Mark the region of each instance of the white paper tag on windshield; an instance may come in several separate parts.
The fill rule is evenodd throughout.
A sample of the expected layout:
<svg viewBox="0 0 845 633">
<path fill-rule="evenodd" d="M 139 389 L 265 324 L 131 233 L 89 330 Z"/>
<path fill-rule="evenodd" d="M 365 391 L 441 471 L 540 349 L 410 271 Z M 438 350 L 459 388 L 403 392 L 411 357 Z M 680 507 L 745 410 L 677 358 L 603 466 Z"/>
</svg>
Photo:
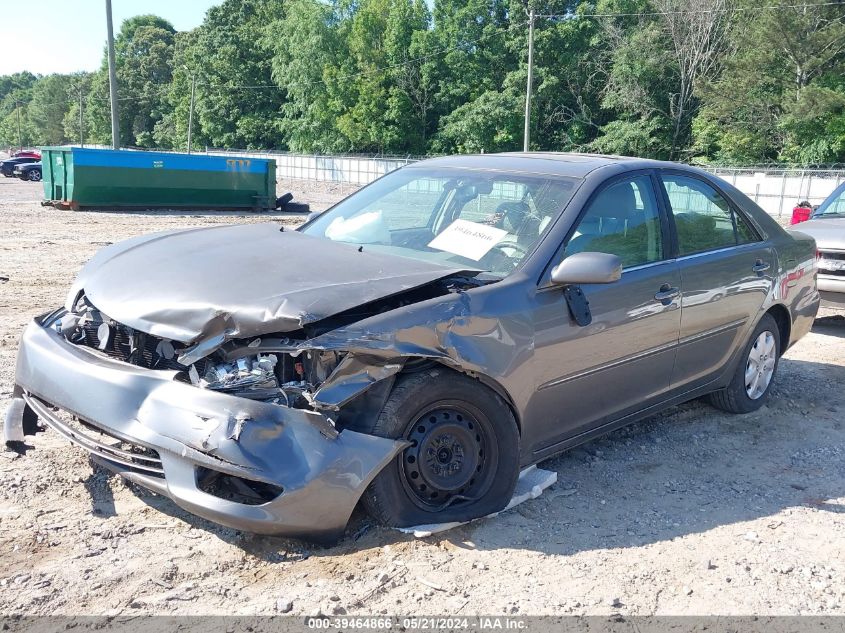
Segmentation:
<svg viewBox="0 0 845 633">
<path fill-rule="evenodd" d="M 487 252 L 507 235 L 507 231 L 494 227 L 465 220 L 457 219 L 429 243 L 429 247 L 448 252 L 476 261 L 480 260 Z"/>
</svg>

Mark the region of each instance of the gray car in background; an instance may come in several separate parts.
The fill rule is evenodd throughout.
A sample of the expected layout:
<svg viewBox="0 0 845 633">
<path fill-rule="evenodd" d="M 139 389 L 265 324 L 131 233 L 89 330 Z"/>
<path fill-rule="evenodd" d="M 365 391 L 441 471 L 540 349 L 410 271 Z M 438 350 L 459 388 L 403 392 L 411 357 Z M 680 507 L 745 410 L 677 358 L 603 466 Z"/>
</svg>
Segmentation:
<svg viewBox="0 0 845 633">
<path fill-rule="evenodd" d="M 384 176 L 293 231 L 272 223 L 209 227 L 141 236 L 104 248 L 83 268 L 62 306 L 31 321 L 21 339 L 12 404 L 5 420 L 5 441 L 19 448 L 38 419 L 90 453 L 94 461 L 206 518 L 240 529 L 328 540 L 339 537 L 359 499 L 384 525 L 403 526 L 467 520 L 500 510 L 509 502 L 521 469 L 672 405 L 707 395 L 715 406 L 734 413 L 752 412 L 766 402 L 782 353 L 808 332 L 819 307 L 813 238 L 787 232 L 732 185 L 695 168 L 670 163 L 593 155 L 524 153 L 440 158 L 417 163 Z"/>
<path fill-rule="evenodd" d="M 818 287 L 824 307 L 845 308 L 845 182 L 838 187 L 816 208 L 808 221 L 796 225 L 793 230 L 812 236 L 816 241 L 819 259 Z"/>
</svg>

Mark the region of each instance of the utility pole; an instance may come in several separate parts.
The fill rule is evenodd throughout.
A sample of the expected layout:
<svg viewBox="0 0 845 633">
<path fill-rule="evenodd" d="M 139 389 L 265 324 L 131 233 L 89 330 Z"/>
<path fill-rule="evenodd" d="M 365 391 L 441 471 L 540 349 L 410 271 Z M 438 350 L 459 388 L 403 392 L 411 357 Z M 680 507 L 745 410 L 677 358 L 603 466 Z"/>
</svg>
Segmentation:
<svg viewBox="0 0 845 633">
<path fill-rule="evenodd" d="M 533 52 L 534 30 L 535 12 L 531 7 L 529 17 L 528 62 L 528 68 L 525 107 L 524 126 L 524 136 L 523 151 L 528 152 L 530 141 L 530 119 L 533 75 Z"/>
<path fill-rule="evenodd" d="M 22 132 L 20 112 L 21 103 L 16 101 L 16 106 L 17 124 L 18 130 L 19 150 L 23 150 L 22 137 Z"/>
<path fill-rule="evenodd" d="M 111 0 L 105 0 L 106 8 L 108 47 L 108 63 L 110 94 L 111 110 L 112 142 L 113 149 L 120 149 L 120 144 L 119 129 L 117 80 L 115 66 L 114 37 L 113 34 L 112 13 Z"/>
<path fill-rule="evenodd" d="M 81 85 L 80 83 L 79 90 L 79 125 L 80 147 L 84 147 L 84 127 L 83 104 L 83 94 Z"/>
<path fill-rule="evenodd" d="M 80 147 L 84 147 L 84 120 L 83 91 L 82 77 L 77 76 L 77 80 L 75 83 L 71 83 L 70 87 L 77 92 L 79 111 L 79 143 Z"/>
<path fill-rule="evenodd" d="M 189 116 L 188 127 L 187 144 L 187 153 L 190 154 L 192 149 L 192 124 L 195 98 L 196 76 L 192 74 Z"/>
</svg>

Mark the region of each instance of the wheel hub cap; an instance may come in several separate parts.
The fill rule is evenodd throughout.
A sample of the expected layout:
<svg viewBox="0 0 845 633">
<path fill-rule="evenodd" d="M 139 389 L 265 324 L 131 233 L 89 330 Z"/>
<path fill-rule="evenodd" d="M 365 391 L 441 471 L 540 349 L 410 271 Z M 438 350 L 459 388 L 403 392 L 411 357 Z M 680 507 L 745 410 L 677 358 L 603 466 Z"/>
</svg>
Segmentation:
<svg viewBox="0 0 845 633">
<path fill-rule="evenodd" d="M 759 335 L 750 349 L 745 372 L 745 385 L 747 395 L 753 400 L 758 399 L 764 395 L 773 377 L 776 360 L 776 345 L 774 335 L 768 331 L 764 331 Z"/>
<path fill-rule="evenodd" d="M 447 480 L 458 476 L 463 469 L 465 455 L 464 446 L 455 434 L 447 432 L 433 434 L 425 443 L 425 460 L 428 471 L 437 479 Z"/>
</svg>

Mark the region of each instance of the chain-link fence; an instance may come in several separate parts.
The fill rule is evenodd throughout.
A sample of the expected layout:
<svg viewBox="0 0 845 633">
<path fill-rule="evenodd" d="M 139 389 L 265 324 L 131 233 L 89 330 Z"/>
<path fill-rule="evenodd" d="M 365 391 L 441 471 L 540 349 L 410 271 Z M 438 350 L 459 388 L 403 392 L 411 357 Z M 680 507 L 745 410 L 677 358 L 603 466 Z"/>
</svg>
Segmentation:
<svg viewBox="0 0 845 633">
<path fill-rule="evenodd" d="M 845 180 L 845 169 L 836 168 L 820 169 L 807 169 L 791 167 L 782 168 L 768 166 L 764 167 L 730 168 L 712 167 L 706 170 L 729 182 L 751 198 L 771 215 L 781 217 L 791 214 L 792 208 L 802 201 L 808 201 L 812 204 L 819 204 L 837 187 Z"/>
<path fill-rule="evenodd" d="M 704 167 L 708 171 L 726 180 L 751 198 L 771 215 L 778 217 L 788 217 L 799 202 L 808 201 L 812 204 L 819 204 L 838 186 L 845 180 L 845 165 L 837 165 L 824 168 L 807 168 L 764 165 L 756 167 Z M 351 155 L 325 155 L 270 151 L 241 150 L 204 148 L 194 153 L 275 159 L 277 178 L 281 181 L 287 179 L 298 179 L 361 186 L 367 184 L 396 169 L 425 158 L 421 156 Z"/>
</svg>

